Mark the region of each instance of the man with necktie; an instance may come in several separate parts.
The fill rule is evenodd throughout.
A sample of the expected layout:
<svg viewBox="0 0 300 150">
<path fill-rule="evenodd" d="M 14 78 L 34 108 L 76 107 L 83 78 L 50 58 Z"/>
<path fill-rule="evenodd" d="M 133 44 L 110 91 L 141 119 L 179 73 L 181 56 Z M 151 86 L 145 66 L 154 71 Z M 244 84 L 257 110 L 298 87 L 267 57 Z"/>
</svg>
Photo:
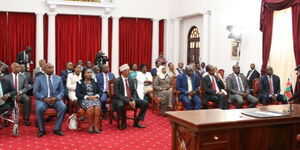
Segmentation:
<svg viewBox="0 0 300 150">
<path fill-rule="evenodd" d="M 31 54 L 29 53 L 33 50 L 32 49 L 29 45 L 25 50 L 18 53 L 17 58 L 17 63 L 22 64 L 24 64 L 26 69 L 26 71 L 30 71 L 30 64 L 32 63 L 31 58 Z"/>
<path fill-rule="evenodd" d="M 13 107 L 13 103 L 12 99 L 15 95 L 16 97 L 16 92 L 12 84 L 7 80 L 3 78 L 3 74 L 1 70 L 0 71 L 0 114 L 1 114 L 7 111 Z"/>
<path fill-rule="evenodd" d="M 136 120 L 134 120 L 134 127 L 141 128 L 145 128 L 145 126 L 141 125 L 138 121 L 143 121 L 145 117 L 147 108 L 148 108 L 148 103 L 140 99 L 139 98 L 137 94 L 133 80 L 128 78 L 130 71 L 128 64 L 124 64 L 119 68 L 121 73 L 121 76 L 114 81 L 114 98 L 112 103 L 112 107 L 113 111 L 117 111 L 118 116 L 122 119 L 121 120 L 120 130 L 124 130 L 126 127 L 126 116 L 125 105 L 129 105 L 133 108 L 140 108 L 139 114 Z"/>
<path fill-rule="evenodd" d="M 214 66 L 210 65 L 207 65 L 206 67 L 206 71 L 208 74 L 204 76 L 202 82 L 203 82 L 203 86 L 205 93 L 205 97 L 204 102 L 206 103 L 209 101 L 211 101 L 217 104 L 217 106 L 218 104 L 220 109 L 227 109 L 228 107 L 228 105 L 226 97 L 227 94 L 225 90 L 225 86 L 224 84 L 215 74 L 216 71 Z"/>
<path fill-rule="evenodd" d="M 243 98 L 244 99 L 248 100 L 250 102 L 249 107 L 250 108 L 251 108 L 255 107 L 258 102 L 257 98 L 256 98 L 250 94 L 250 91 L 247 82 L 246 77 L 241 73 L 240 72 L 240 67 L 237 65 L 235 65 L 231 68 L 233 69 L 233 73 L 229 75 L 226 82 L 227 86 L 227 90 L 229 91 L 229 102 L 232 103 L 235 101 L 238 103 L 237 108 L 242 108 L 244 102 Z"/>
<path fill-rule="evenodd" d="M 64 134 L 61 130 L 62 124 L 66 110 L 67 108 L 62 99 L 64 95 L 64 90 L 65 90 L 61 77 L 58 76 L 54 74 L 54 67 L 51 63 L 46 63 L 44 66 L 44 72 L 46 73 L 37 77 L 34 86 L 34 90 L 33 90 L 36 101 L 35 108 L 37 120 L 39 131 L 37 136 L 40 137 L 44 136 L 46 133 L 45 127 L 44 112 L 49 108 L 54 108 L 57 112 L 57 119 L 55 124 L 54 133 L 58 135 L 63 136 Z"/>
<path fill-rule="evenodd" d="M 96 79 L 99 87 L 100 87 L 101 94 L 100 99 L 101 104 L 101 108 L 103 112 L 103 114 L 102 118 L 105 119 L 106 119 L 107 109 L 105 105 L 106 102 L 108 97 L 109 88 L 109 84 L 108 82 L 113 79 L 115 79 L 115 75 L 113 73 L 109 72 L 109 66 L 106 64 L 105 63 L 102 67 L 102 72 L 96 75 Z"/>
<path fill-rule="evenodd" d="M 281 89 L 280 86 L 280 79 L 277 75 L 273 74 L 273 70 L 272 67 L 268 66 L 266 69 L 266 75 L 263 75 L 260 80 L 259 83 L 259 99 L 262 100 L 263 105 L 268 105 L 270 100 L 281 102 L 286 105 L 287 101 L 284 101 L 283 96 L 283 95 L 280 94 Z"/>
<path fill-rule="evenodd" d="M 12 71 L 12 73 L 4 77 L 4 79 L 5 79 L 11 82 L 11 83 L 14 87 L 15 91 L 17 92 L 17 96 L 19 96 L 20 100 L 24 105 L 23 110 L 23 116 L 24 122 L 26 126 L 30 126 L 30 118 L 29 120 L 31 109 L 31 101 L 28 95 L 27 94 L 30 89 L 32 89 L 32 85 L 29 85 L 28 80 L 24 75 L 20 74 L 20 65 L 17 63 L 12 63 L 11 67 Z"/>
<path fill-rule="evenodd" d="M 252 89 L 253 89 L 253 81 L 258 78 L 260 77 L 260 73 L 255 69 L 255 65 L 253 62 L 250 66 L 250 70 L 248 72 L 246 77 L 248 84 L 249 88 Z"/>
</svg>

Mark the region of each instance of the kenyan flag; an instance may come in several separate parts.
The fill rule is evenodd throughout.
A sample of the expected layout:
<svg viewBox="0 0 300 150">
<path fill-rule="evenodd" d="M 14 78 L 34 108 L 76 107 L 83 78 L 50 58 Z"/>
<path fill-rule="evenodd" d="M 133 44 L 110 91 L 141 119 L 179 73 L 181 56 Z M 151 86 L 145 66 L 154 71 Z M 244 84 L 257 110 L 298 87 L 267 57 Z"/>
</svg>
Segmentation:
<svg viewBox="0 0 300 150">
<path fill-rule="evenodd" d="M 286 101 L 292 98 L 293 96 L 292 90 L 292 86 L 290 80 L 290 78 L 289 78 L 286 84 L 286 86 L 284 92 L 284 100 L 286 100 Z"/>
</svg>

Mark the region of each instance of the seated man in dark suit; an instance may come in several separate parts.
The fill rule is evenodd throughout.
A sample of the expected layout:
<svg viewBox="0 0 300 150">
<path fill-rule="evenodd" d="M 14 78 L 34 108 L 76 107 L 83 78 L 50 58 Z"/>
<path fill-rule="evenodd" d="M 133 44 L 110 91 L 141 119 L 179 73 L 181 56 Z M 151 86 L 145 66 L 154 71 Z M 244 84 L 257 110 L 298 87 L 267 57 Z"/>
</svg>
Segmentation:
<svg viewBox="0 0 300 150">
<path fill-rule="evenodd" d="M 183 102 L 186 110 L 190 110 L 194 109 L 197 110 L 201 108 L 201 100 L 199 96 L 198 88 L 199 86 L 199 79 L 196 74 L 193 73 L 193 69 L 189 66 L 186 66 L 185 69 L 185 73 L 178 75 L 176 83 L 176 89 L 180 91 L 179 99 Z M 194 106 L 193 108 L 192 103 L 193 101 Z"/>
<path fill-rule="evenodd" d="M 268 105 L 270 100 L 278 101 L 283 103 L 284 104 L 288 103 L 283 99 L 283 95 L 280 94 L 280 89 L 281 91 L 280 84 L 280 78 L 276 75 L 273 74 L 273 70 L 272 67 L 267 67 L 266 70 L 266 75 L 263 75 L 260 80 L 259 83 L 259 99 L 262 100 L 263 105 Z"/>
<path fill-rule="evenodd" d="M 227 95 L 226 91 L 224 89 L 225 87 L 223 83 L 215 74 L 215 67 L 211 65 L 207 65 L 206 68 L 206 72 L 208 72 L 208 74 L 202 78 L 204 91 L 205 91 L 205 101 L 207 104 L 207 101 L 211 101 L 217 104 L 218 104 L 220 109 L 226 109 L 228 108 L 228 104 L 225 96 Z"/>
<path fill-rule="evenodd" d="M 73 73 L 73 68 L 74 70 L 73 65 L 73 63 L 71 62 L 67 62 L 65 66 L 67 68 L 65 70 L 61 71 L 61 76 L 63 84 L 65 88 L 65 92 L 64 96 L 67 96 L 68 92 L 67 88 L 66 87 L 67 78 L 69 73 Z"/>
<path fill-rule="evenodd" d="M 7 80 L 3 78 L 3 75 L 1 69 L 0 71 L 0 114 L 1 114 L 9 110 L 13 107 L 13 103 L 12 98 L 17 94 L 13 86 L 10 81 Z"/>
<path fill-rule="evenodd" d="M 250 66 L 251 69 L 248 71 L 247 76 L 246 75 L 248 85 L 250 89 L 253 89 L 253 83 L 254 79 L 256 79 L 260 77 L 260 73 L 255 69 L 255 65 L 253 62 Z"/>
<path fill-rule="evenodd" d="M 150 71 L 152 76 L 154 77 L 157 76 L 157 69 L 160 68 L 158 67 L 162 65 L 160 61 L 157 61 L 155 62 L 156 68 L 152 68 Z"/>
<path fill-rule="evenodd" d="M 109 72 L 109 66 L 107 64 L 103 64 L 105 65 L 102 65 L 102 72 L 96 75 L 97 82 L 100 89 L 101 95 L 99 101 L 100 99 L 101 104 L 101 108 L 103 111 L 103 119 L 107 118 L 106 117 L 107 109 L 105 105 L 106 100 L 107 101 L 109 89 L 109 86 L 108 82 L 113 79 L 115 79 L 115 75 L 113 73 Z"/>
<path fill-rule="evenodd" d="M 28 82 L 27 78 L 23 75 L 19 73 L 20 69 L 20 67 L 18 63 L 12 63 L 11 67 L 12 71 L 12 73 L 4 77 L 4 79 L 8 80 L 14 87 L 16 91 L 18 96 L 19 96 L 21 101 L 24 105 L 23 110 L 23 116 L 24 122 L 26 126 L 30 126 L 30 119 L 29 119 L 31 111 L 31 101 L 27 93 L 32 87 L 28 83 Z"/>
<path fill-rule="evenodd" d="M 130 73 L 129 66 L 126 64 L 120 67 L 121 76 L 114 81 L 114 98 L 112 104 L 112 110 L 117 111 L 118 115 L 121 119 L 121 123 L 120 130 L 124 130 L 126 127 L 126 116 L 125 105 L 129 105 L 133 108 L 140 108 L 139 114 L 136 120 L 134 120 L 134 127 L 142 128 L 146 128 L 138 122 L 143 121 L 145 117 L 147 108 L 148 108 L 148 104 L 147 102 L 140 99 L 139 98 L 136 91 L 133 80 L 128 78 L 128 77 Z"/>
<path fill-rule="evenodd" d="M 241 73 L 240 72 L 240 68 L 238 65 L 234 65 L 232 68 L 234 73 L 230 74 L 226 81 L 227 85 L 227 88 L 230 94 L 229 99 L 229 100 L 232 104 L 235 101 L 237 101 L 237 108 L 242 108 L 242 107 L 244 103 L 244 98 L 250 102 L 249 108 L 251 108 L 255 107 L 258 102 L 257 98 L 256 98 L 250 94 L 250 91 L 248 87 L 246 77 Z"/>
<path fill-rule="evenodd" d="M 54 66 L 49 63 L 45 63 L 44 68 L 45 74 L 38 77 L 36 79 L 33 92 L 36 99 L 35 105 L 35 109 L 36 115 L 39 131 L 37 136 L 40 137 L 44 136 L 46 132 L 44 122 L 45 124 L 44 116 L 44 112 L 49 108 L 54 108 L 57 112 L 57 118 L 54 130 L 54 134 L 56 134 L 62 136 L 64 135 L 61 129 L 62 124 L 66 110 L 66 108 L 67 108 L 62 99 L 64 95 L 64 90 L 65 90 L 61 77 L 58 76 L 54 74 Z"/>
</svg>

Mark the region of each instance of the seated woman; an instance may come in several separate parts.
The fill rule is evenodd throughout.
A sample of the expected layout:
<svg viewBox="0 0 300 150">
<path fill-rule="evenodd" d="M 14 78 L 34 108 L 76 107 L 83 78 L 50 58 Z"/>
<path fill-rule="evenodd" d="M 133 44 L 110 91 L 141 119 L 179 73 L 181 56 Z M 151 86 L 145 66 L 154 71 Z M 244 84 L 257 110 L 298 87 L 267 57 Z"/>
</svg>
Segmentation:
<svg viewBox="0 0 300 150">
<path fill-rule="evenodd" d="M 77 82 L 81 80 L 82 78 L 81 72 L 82 68 L 82 66 L 78 64 L 74 66 L 74 71 L 73 73 L 69 73 L 67 78 L 67 82 L 66 84 L 68 91 L 68 97 L 70 100 L 70 105 L 72 109 L 76 109 L 77 99 L 75 91 L 76 90 L 76 86 Z M 76 110 L 71 110 L 71 113 L 76 112 Z"/>
<path fill-rule="evenodd" d="M 101 104 L 99 100 L 99 94 L 101 93 L 97 83 L 92 79 L 92 73 L 91 69 L 85 68 L 82 72 L 82 80 L 78 81 L 76 87 L 76 96 L 78 99 L 78 103 L 80 107 L 86 110 L 89 127 L 88 132 L 92 134 L 92 133 L 96 133 L 99 134 L 100 132 L 99 127 L 101 108 Z"/>
<path fill-rule="evenodd" d="M 137 65 L 138 64 L 131 64 L 130 69 L 131 69 L 130 72 L 129 78 L 132 79 L 136 79 L 137 73 L 137 68 L 138 70 Z"/>
<path fill-rule="evenodd" d="M 165 115 L 165 110 L 166 112 L 168 105 L 171 109 L 172 105 L 172 94 L 171 79 L 168 75 L 166 71 L 166 67 L 164 66 L 160 66 L 158 69 L 157 76 L 154 81 L 154 89 L 156 93 L 157 96 L 162 100 L 161 107 L 161 111 L 162 115 Z"/>
<path fill-rule="evenodd" d="M 150 98 L 151 100 L 153 95 L 152 92 L 153 91 L 152 84 L 152 76 L 150 72 L 147 72 L 147 65 L 143 64 L 142 63 L 140 67 L 141 71 L 139 72 L 138 72 L 136 77 L 138 85 L 137 86 L 137 92 L 140 99 L 145 100 L 148 102 L 149 102 Z"/>
</svg>

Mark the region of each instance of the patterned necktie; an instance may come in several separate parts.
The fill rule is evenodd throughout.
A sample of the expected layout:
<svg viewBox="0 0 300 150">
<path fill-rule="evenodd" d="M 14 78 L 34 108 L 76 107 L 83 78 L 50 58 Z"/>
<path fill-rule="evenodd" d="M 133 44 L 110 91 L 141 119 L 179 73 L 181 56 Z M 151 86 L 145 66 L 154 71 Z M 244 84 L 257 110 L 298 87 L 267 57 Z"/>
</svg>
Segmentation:
<svg viewBox="0 0 300 150">
<path fill-rule="evenodd" d="M 126 86 L 126 90 L 128 99 L 129 99 L 131 98 L 131 94 L 128 82 L 128 79 L 125 79 L 126 84 L 125 82 Z"/>
<path fill-rule="evenodd" d="M 48 86 L 50 94 L 50 97 L 54 97 L 53 87 L 51 79 L 51 76 L 49 76 L 48 79 Z"/>
<path fill-rule="evenodd" d="M 243 87 L 240 76 L 238 75 L 237 74 L 238 81 L 239 91 L 243 91 L 242 92 L 244 91 Z"/>
</svg>

